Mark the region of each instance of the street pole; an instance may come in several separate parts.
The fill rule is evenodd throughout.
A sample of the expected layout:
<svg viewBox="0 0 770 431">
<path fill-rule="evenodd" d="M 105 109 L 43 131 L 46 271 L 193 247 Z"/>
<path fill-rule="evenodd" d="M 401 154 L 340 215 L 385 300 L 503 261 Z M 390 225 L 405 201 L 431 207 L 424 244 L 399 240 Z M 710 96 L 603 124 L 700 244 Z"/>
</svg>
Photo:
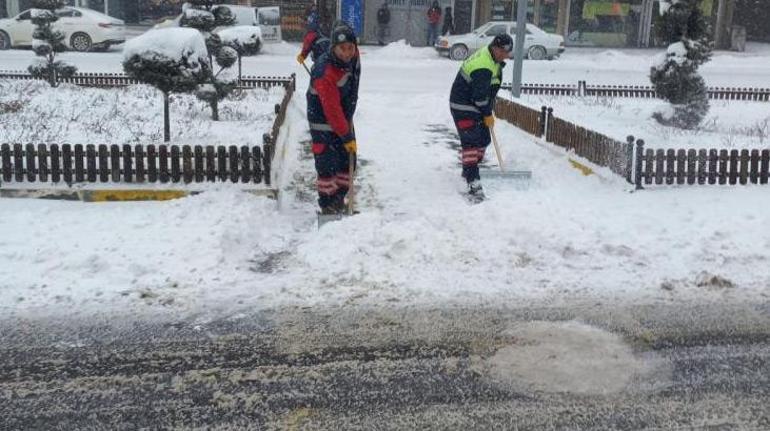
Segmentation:
<svg viewBox="0 0 770 431">
<path fill-rule="evenodd" d="M 524 43 L 526 35 L 526 16 L 528 0 L 517 0 L 516 36 L 514 54 L 514 63 L 512 83 L 512 96 L 516 98 L 520 98 L 521 92 L 522 74 L 524 54 Z"/>
</svg>

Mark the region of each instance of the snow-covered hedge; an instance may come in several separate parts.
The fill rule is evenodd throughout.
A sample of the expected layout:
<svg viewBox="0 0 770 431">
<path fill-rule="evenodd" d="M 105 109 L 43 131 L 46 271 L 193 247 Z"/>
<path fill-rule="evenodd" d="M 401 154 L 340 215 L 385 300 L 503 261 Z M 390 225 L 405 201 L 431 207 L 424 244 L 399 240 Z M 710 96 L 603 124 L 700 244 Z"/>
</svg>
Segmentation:
<svg viewBox="0 0 770 431">
<path fill-rule="evenodd" d="M 205 69 L 209 67 L 208 60 L 208 54 L 204 39 L 197 30 L 186 28 L 168 28 L 152 30 L 126 42 L 123 52 L 124 63 L 129 62 L 159 62 L 165 64 L 169 67 L 176 68 L 180 73 L 193 75 L 201 73 Z"/>
</svg>

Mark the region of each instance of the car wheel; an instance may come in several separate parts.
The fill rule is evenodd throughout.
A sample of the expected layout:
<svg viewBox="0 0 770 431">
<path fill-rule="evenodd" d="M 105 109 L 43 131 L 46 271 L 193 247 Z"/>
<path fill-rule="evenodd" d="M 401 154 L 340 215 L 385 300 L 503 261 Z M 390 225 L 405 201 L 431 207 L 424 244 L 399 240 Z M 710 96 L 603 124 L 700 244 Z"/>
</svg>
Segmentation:
<svg viewBox="0 0 770 431">
<path fill-rule="evenodd" d="M 76 33 L 71 36 L 70 42 L 70 47 L 74 50 L 80 52 L 86 52 L 90 50 L 92 45 L 92 41 L 89 35 L 84 33 Z"/>
<path fill-rule="evenodd" d="M 11 42 L 10 38 L 5 32 L 1 31 L 0 32 L 0 50 L 6 50 L 11 48 Z"/>
<path fill-rule="evenodd" d="M 469 52 L 467 46 L 460 44 L 455 44 L 450 50 L 449 55 L 451 59 L 456 60 L 465 60 L 468 56 Z"/>
<path fill-rule="evenodd" d="M 542 60 L 546 58 L 547 54 L 546 50 L 544 47 L 540 46 L 532 46 L 528 51 L 528 58 L 532 60 Z"/>
</svg>

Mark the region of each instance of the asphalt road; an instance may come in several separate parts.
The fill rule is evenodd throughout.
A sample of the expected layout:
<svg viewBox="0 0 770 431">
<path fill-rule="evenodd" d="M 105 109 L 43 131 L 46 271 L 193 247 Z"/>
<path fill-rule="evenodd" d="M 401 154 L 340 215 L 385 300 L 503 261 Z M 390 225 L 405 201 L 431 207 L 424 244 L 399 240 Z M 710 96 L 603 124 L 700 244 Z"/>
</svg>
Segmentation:
<svg viewBox="0 0 770 431">
<path fill-rule="evenodd" d="M 172 321 L 91 319 L 87 322 L 47 319 L 0 321 L 0 430 L 60 429 L 366 429 L 561 429 L 655 429 L 770 430 L 770 321 L 768 305 L 707 305 L 699 306 L 612 307 L 599 305 L 533 309 L 459 308 L 453 307 L 396 309 L 349 308 L 272 310 L 218 319 L 203 315 Z"/>
</svg>

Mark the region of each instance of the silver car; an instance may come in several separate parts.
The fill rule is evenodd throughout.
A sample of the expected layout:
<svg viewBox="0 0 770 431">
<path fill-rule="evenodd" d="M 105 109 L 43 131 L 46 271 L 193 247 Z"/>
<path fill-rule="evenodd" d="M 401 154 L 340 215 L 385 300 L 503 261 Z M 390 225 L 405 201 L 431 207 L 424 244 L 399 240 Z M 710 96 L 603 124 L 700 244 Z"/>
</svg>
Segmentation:
<svg viewBox="0 0 770 431">
<path fill-rule="evenodd" d="M 455 60 L 463 60 L 478 49 L 489 44 L 496 35 L 507 33 L 515 40 L 516 22 L 510 21 L 493 21 L 485 24 L 470 33 L 440 37 L 434 46 L 439 53 Z M 534 60 L 552 59 L 565 51 L 564 38 L 558 35 L 550 34 L 531 24 L 527 24 L 524 50 L 528 58 Z"/>
</svg>

